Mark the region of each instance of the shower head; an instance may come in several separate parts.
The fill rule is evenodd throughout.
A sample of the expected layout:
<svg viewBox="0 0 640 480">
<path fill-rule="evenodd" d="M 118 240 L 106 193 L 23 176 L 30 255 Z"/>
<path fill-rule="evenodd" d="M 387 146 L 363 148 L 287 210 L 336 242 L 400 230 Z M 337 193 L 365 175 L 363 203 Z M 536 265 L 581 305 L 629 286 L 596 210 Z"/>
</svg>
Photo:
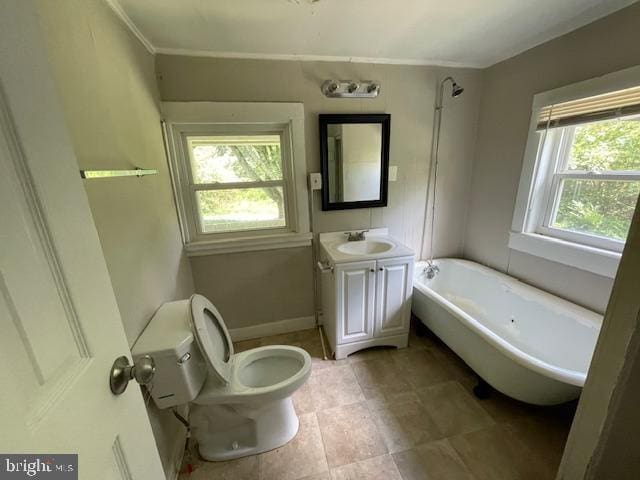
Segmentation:
<svg viewBox="0 0 640 480">
<path fill-rule="evenodd" d="M 445 83 L 447 82 L 451 82 L 452 88 L 451 97 L 455 98 L 459 96 L 464 92 L 464 88 L 458 84 L 457 83 L 451 76 L 448 76 L 441 81 L 440 86 L 440 96 L 442 96 L 444 88 Z"/>
<path fill-rule="evenodd" d="M 459 96 L 464 92 L 464 88 L 459 85 L 454 81 L 452 85 L 452 97 L 454 98 Z"/>
</svg>

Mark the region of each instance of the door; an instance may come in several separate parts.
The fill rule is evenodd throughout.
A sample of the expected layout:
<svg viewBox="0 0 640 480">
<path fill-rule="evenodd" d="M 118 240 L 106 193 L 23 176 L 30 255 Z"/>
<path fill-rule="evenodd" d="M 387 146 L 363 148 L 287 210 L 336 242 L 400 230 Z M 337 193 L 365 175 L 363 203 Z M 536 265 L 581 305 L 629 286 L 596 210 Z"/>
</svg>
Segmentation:
<svg viewBox="0 0 640 480">
<path fill-rule="evenodd" d="M 377 260 L 375 335 L 382 336 L 406 333 L 409 329 L 412 290 L 413 268 L 414 261 L 412 257 Z"/>
<path fill-rule="evenodd" d="M 336 301 L 338 333 L 338 344 L 342 344 L 372 338 L 375 306 L 375 291 L 376 261 L 364 261 L 336 265 L 335 269 L 336 277 Z"/>
<path fill-rule="evenodd" d="M 113 396 L 109 388 L 108 375 L 115 357 L 130 354 L 97 235 L 47 63 L 34 4 L 27 0 L 0 1 L 0 361 L 0 399 L 0 453 L 23 453 L 50 454 L 78 454 L 80 479 L 160 479 L 164 476 L 140 390 L 134 383 L 120 396 Z"/>
</svg>

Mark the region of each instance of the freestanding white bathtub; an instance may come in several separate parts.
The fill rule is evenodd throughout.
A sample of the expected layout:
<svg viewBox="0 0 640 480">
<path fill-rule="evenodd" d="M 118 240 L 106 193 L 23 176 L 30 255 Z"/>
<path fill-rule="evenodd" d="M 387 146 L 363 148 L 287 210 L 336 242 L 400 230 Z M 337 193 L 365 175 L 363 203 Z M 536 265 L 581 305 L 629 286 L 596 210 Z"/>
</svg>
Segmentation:
<svg viewBox="0 0 640 480">
<path fill-rule="evenodd" d="M 585 380 L 602 322 L 602 316 L 523 283 L 513 278 L 470 261 L 454 259 L 440 259 L 435 262 L 441 271 L 431 281 L 422 273 L 427 262 L 418 262 L 415 267 L 412 312 L 471 367 L 479 376 L 493 387 L 506 395 L 531 404 L 552 405 L 572 400 L 578 397 Z"/>
</svg>

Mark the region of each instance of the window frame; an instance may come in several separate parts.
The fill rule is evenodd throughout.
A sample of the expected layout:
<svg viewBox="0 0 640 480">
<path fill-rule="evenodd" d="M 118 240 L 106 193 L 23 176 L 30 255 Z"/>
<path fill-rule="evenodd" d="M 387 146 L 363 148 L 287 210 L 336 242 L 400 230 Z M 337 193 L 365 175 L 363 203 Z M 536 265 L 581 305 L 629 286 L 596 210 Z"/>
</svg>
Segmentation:
<svg viewBox="0 0 640 480">
<path fill-rule="evenodd" d="M 190 256 L 302 246 L 310 245 L 311 237 L 307 205 L 306 164 L 304 153 L 304 111 L 301 104 L 220 102 L 163 102 L 164 128 L 165 140 L 179 221 L 186 252 Z M 280 136 L 283 179 L 274 181 L 283 187 L 285 218 L 285 226 L 222 232 L 204 232 L 196 197 L 198 191 L 259 187 L 274 182 L 270 181 L 203 184 L 194 183 L 189 138 L 225 135 L 253 135 L 276 134 Z"/>
<path fill-rule="evenodd" d="M 534 95 L 533 100 L 528 134 L 508 244 L 510 249 L 611 278 L 615 276 L 624 243 L 602 237 L 549 227 L 549 222 L 553 207 L 548 200 L 556 201 L 558 191 L 549 172 L 554 172 L 560 157 L 566 158 L 568 137 L 562 142 L 555 137 L 567 126 L 538 132 L 538 120 L 540 111 L 546 106 L 599 95 L 640 85 L 640 65 L 627 69 Z M 592 175 L 600 175 L 597 179 L 605 179 L 600 173 Z"/>
<path fill-rule="evenodd" d="M 290 136 L 288 126 L 279 124 L 265 125 L 244 124 L 240 125 L 219 124 L 208 127 L 206 134 L 182 133 L 182 150 L 190 156 L 184 159 L 188 177 L 187 181 L 189 208 L 193 217 L 194 230 L 192 234 L 196 241 L 218 238 L 230 238 L 241 236 L 263 235 L 274 233 L 288 233 L 296 230 L 296 221 L 292 204 L 291 206 L 292 174 Z M 191 148 L 188 141 L 195 137 L 206 137 L 222 135 L 233 135 L 244 136 L 265 134 L 278 135 L 280 139 L 282 170 L 282 180 L 261 181 L 206 183 L 195 183 L 192 165 Z M 258 188 L 270 186 L 281 186 L 283 190 L 285 219 L 285 225 L 281 227 L 272 227 L 257 229 L 249 229 L 219 232 L 204 232 L 202 228 L 202 220 L 198 206 L 197 193 L 201 191 L 216 191 L 220 190 Z"/>
</svg>

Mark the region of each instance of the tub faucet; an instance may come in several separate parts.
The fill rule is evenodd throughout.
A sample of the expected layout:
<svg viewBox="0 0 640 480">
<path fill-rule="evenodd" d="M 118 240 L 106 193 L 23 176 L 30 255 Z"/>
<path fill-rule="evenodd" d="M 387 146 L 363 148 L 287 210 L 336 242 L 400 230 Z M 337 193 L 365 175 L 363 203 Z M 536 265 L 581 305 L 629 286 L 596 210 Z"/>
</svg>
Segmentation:
<svg viewBox="0 0 640 480">
<path fill-rule="evenodd" d="M 438 266 L 430 262 L 429 262 L 427 266 L 423 269 L 423 272 L 429 280 L 433 279 L 439 272 L 439 270 Z"/>
<path fill-rule="evenodd" d="M 351 232 L 345 232 L 345 235 L 347 235 L 347 240 L 350 241 L 360 241 L 365 240 L 365 233 L 369 231 L 370 230 L 365 230 L 358 232 L 359 231 Z"/>
</svg>

